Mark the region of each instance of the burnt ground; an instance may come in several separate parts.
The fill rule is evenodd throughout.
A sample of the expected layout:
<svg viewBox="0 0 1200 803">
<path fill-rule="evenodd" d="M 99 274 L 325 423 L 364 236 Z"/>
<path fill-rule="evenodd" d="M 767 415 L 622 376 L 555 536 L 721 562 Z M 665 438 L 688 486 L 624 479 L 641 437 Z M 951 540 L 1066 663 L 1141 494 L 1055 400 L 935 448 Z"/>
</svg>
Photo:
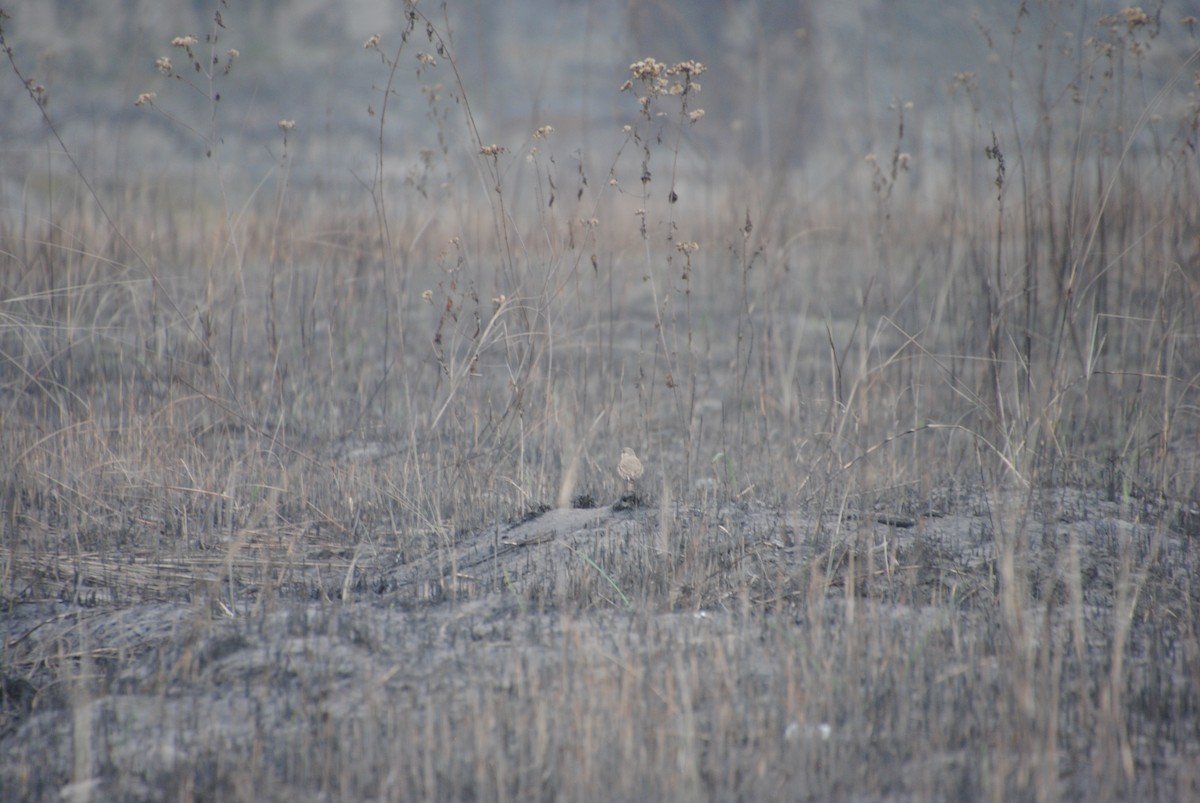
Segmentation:
<svg viewBox="0 0 1200 803">
<path fill-rule="evenodd" d="M 139 555 L 4 561 L 29 593 L 4 601 L 4 704 L 0 730 L 0 784 L 5 799 L 494 799 L 654 798 L 930 800 L 1049 795 L 1063 799 L 1181 799 L 1200 795 L 1200 662 L 1197 638 L 1197 520 L 1184 512 L 1072 490 L 960 493 L 895 510 L 780 511 L 749 504 L 690 510 L 630 498 L 603 508 L 537 511 L 518 521 L 448 538 L 417 534 L 399 548 L 292 549 L 290 561 L 245 547 L 254 560 L 159 566 L 158 601 L 133 590 L 149 588 Z"/>
</svg>

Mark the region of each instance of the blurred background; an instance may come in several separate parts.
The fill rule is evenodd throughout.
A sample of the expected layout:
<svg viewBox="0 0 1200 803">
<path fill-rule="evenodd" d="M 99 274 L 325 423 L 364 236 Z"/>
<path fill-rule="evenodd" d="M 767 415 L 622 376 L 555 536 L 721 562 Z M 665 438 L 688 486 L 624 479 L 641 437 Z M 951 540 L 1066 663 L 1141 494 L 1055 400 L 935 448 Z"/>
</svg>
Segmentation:
<svg viewBox="0 0 1200 803">
<path fill-rule="evenodd" d="M 824 3 L 751 0 L 504 0 L 455 0 L 446 4 L 422 3 L 420 9 L 451 34 L 455 57 L 482 137 L 515 150 L 539 126 L 552 125 L 583 159 L 609 160 L 621 128 L 637 111 L 630 95 L 617 92 L 632 61 L 650 56 L 669 64 L 691 58 L 708 66 L 700 99 L 707 121 L 687 131 L 688 156 L 721 176 L 794 177 L 823 185 L 859 165 L 865 155 L 893 143 L 896 128 L 892 102 L 910 102 L 904 146 L 928 178 L 931 162 L 947 155 L 950 92 L 955 74 L 973 73 L 980 116 L 996 123 L 1039 114 L 1038 103 L 1055 104 L 1086 65 L 1085 39 L 1097 32 L 1097 16 L 1115 10 L 1095 4 L 946 4 L 921 0 Z M 245 180 L 253 183 L 280 149 L 279 120 L 296 121 L 289 143 L 294 178 L 352 186 L 354 174 L 370 173 L 379 136 L 378 120 L 367 111 L 378 106 L 387 74 L 379 53 L 362 48 L 369 36 L 380 36 L 380 53 L 394 54 L 406 24 L 404 3 L 379 0 L 283 0 L 227 5 L 198 0 L 30 0 L 6 5 L 5 34 L 26 77 L 46 87 L 47 108 L 70 150 L 98 177 L 144 172 L 187 175 L 207 149 L 183 123 L 204 134 L 217 123 L 223 163 L 246 168 Z M 400 58 L 385 145 L 402 175 L 419 162 L 421 149 L 439 147 L 425 87 L 439 83 L 456 93 L 441 67 L 418 74 L 417 52 L 427 46 L 422 32 Z M 11 74 L 0 82 L 0 169 L 8 204 L 18 197 L 26 173 L 62 159 L 19 81 Z M 173 37 L 196 36 L 196 52 L 222 59 L 230 47 L 240 54 L 228 75 L 218 77 L 218 120 L 212 121 L 202 95 L 155 71 L 155 59 L 170 56 L 176 66 L 188 66 Z M 1180 67 L 1188 53 L 1186 36 L 1149 48 L 1142 67 L 1150 84 Z M 1010 76 L 1014 89 L 1042 84 L 1053 96 L 1024 93 L 1010 104 L 1009 64 L 1028 71 Z M 1157 114 L 1183 113 L 1187 104 L 1180 97 L 1163 99 Z M 133 105 L 144 92 L 157 92 L 157 110 Z"/>
</svg>

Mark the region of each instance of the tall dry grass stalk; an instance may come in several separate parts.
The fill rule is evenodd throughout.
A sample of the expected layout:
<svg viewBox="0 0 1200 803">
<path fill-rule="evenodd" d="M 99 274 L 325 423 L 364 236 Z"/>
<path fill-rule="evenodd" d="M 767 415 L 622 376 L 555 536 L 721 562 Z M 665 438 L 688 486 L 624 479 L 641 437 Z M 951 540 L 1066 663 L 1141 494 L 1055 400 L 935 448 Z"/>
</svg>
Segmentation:
<svg viewBox="0 0 1200 803">
<path fill-rule="evenodd" d="M 64 684 L 74 727 L 73 764 L 45 783 L 87 782 L 106 747 L 90 738 L 100 721 L 129 722 L 102 690 L 153 688 L 187 725 L 206 720 L 168 692 L 219 665 L 265 700 L 276 685 L 296 690 L 292 721 L 230 701 L 229 720 L 249 723 L 245 759 L 190 772 L 179 788 L 240 798 L 260 775 L 331 796 L 789 798 L 860 796 L 1067 798 L 1194 791 L 1198 613 L 1191 571 L 1200 505 L 1200 331 L 1195 23 L 1131 8 L 1103 18 L 1076 4 L 1022 3 L 1001 33 L 979 23 L 986 72 L 947 74 L 944 119 L 898 98 L 880 113 L 887 133 L 846 180 L 821 195 L 705 182 L 690 133 L 720 121 L 702 110 L 704 64 L 638 59 L 612 88 L 625 117 L 613 152 L 576 158 L 549 118 L 511 142 L 488 130 L 459 64 L 449 18 L 405 2 L 403 24 L 364 42 L 377 81 L 360 89 L 377 131 L 373 170 L 352 193 L 330 199 L 296 179 L 294 159 L 304 121 L 279 120 L 260 183 L 244 190 L 223 150 L 222 83 L 247 57 L 228 45 L 237 16 L 221 3 L 205 41 L 180 36 L 154 66 L 169 87 L 137 99 L 144 112 L 185 133 L 206 159 L 193 184 L 136 173 L 103 183 L 62 144 L 70 169 L 28 169 L 25 207 L 0 213 L 0 503 L 3 507 L 0 602 L 8 613 L 37 602 L 69 604 L 80 629 L 92 609 L 186 602 L 189 625 L 174 622 L 151 679 L 119 675 L 135 656 L 57 630 L 53 644 L 0 627 L 4 686 Z M 423 99 L 427 145 L 406 172 L 394 152 L 397 98 Z M 556 507 L 597 511 L 537 541 L 515 541 L 512 528 Z M 633 505 L 611 507 L 641 471 L 612 471 L 621 445 L 637 443 L 650 465 Z M 247 645 L 257 639 L 305 652 L 285 671 Z M 522 548 L 545 573 L 534 581 L 500 558 Z M 306 693 L 353 678 L 341 709 Z M 57 121 L 36 80 L 26 83 L 51 133 Z M 414 567 L 430 567 L 418 594 L 394 579 Z M 244 650 L 254 675 L 221 663 Z"/>
</svg>

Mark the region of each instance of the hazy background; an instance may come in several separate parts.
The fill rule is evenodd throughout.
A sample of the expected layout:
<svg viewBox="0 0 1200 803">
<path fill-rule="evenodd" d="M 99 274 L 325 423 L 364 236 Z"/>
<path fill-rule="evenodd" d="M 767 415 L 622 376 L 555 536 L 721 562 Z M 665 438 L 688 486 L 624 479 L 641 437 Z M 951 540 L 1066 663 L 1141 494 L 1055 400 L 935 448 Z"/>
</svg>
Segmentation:
<svg viewBox="0 0 1200 803">
<path fill-rule="evenodd" d="M 822 191 L 831 182 L 868 182 L 863 156 L 896 144 L 894 101 L 914 103 L 906 115 L 903 150 L 911 154 L 914 190 L 936 178 L 938 159 L 946 156 L 953 112 L 969 113 L 973 101 L 948 96 L 955 72 L 976 74 L 978 122 L 983 128 L 1036 114 L 1039 100 L 1058 104 L 1089 56 L 1078 44 L 1096 32 L 1096 18 L 1118 9 L 1084 2 L 1047 20 L 1037 4 L 1018 17 L 1018 3 L 955 4 L 904 2 L 779 3 L 729 0 L 607 2 L 603 0 L 459 0 L 445 5 L 459 66 L 482 137 L 516 151 L 541 124 L 556 127 L 559 148 L 601 165 L 611 159 L 623 125 L 636 115 L 635 99 L 617 91 L 634 59 L 699 60 L 708 66 L 698 104 L 707 110 L 703 126 L 689 128 L 686 153 L 706 175 L 766 177 Z M 202 95 L 155 71 L 155 58 L 169 55 L 178 68 L 188 63 L 171 38 L 191 34 L 207 54 L 206 36 L 217 32 L 216 55 L 234 47 L 241 53 L 230 73 L 218 80 L 219 161 L 253 186 L 281 153 L 280 119 L 297 121 L 288 144 L 293 178 L 351 190 L 374 165 L 380 127 L 367 108 L 378 108 L 387 70 L 363 42 L 378 33 L 384 53 L 395 53 L 405 22 L 402 2 L 302 0 L 234 3 L 220 9 L 225 28 L 213 26 L 214 3 L 178 0 L 26 1 L 7 6 L 6 36 L 23 71 L 48 89 L 48 110 L 69 148 L 94 176 L 186 175 L 204 161 L 204 144 L 170 117 L 204 132 L 211 124 Z M 0 169 L 6 206 L 19 202 L 28 172 L 66 166 L 19 81 L 10 72 L 0 83 Z M 440 83 L 455 95 L 445 63 L 418 76 L 416 53 L 428 47 L 420 31 L 402 56 L 384 144 L 399 178 L 417 165 L 421 148 L 439 148 L 423 88 Z M 1157 85 L 1184 63 L 1186 39 L 1173 35 L 1174 46 L 1151 47 L 1144 64 L 1148 86 Z M 1161 99 L 1154 111 L 1167 116 L 1185 109 L 1186 80 L 1174 96 Z M 1011 76 L 1017 102 L 1009 104 L 1007 65 L 1029 65 L 1030 73 Z M 133 106 L 139 93 L 157 91 L 158 110 Z M 434 19 L 443 17 L 440 5 L 427 1 L 420 8 Z M 1043 49 L 1053 51 L 1050 80 L 1045 80 Z M 1029 54 L 1012 51 L 1016 25 L 1026 28 L 1015 45 Z M 461 118 L 442 127 L 462 135 Z M 452 154 L 467 147 L 461 138 L 448 144 Z M 1042 85 L 1054 96 L 1041 99 L 1031 88 Z"/>
</svg>

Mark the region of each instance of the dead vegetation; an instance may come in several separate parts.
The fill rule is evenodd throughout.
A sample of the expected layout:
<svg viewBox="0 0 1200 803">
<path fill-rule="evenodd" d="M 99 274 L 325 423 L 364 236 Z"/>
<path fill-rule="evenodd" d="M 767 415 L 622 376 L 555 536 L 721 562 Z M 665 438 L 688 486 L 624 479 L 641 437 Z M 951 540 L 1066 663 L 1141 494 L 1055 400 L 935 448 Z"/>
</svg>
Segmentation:
<svg viewBox="0 0 1200 803">
<path fill-rule="evenodd" d="M 431 799 L 1183 799 L 1200 796 L 1200 523 L 1198 285 L 1200 206 L 1192 147 L 1197 53 L 1170 12 L 1088 16 L 1025 3 L 1007 41 L 981 23 L 981 49 L 1019 77 L 1000 90 L 976 73 L 948 75 L 945 138 L 923 152 L 911 143 L 919 110 L 898 99 L 884 116 L 891 130 L 830 190 L 789 199 L 730 182 L 700 192 L 685 132 L 716 122 L 703 109 L 703 64 L 640 59 L 630 65 L 625 127 L 612 153 L 574 161 L 551 124 L 502 145 L 482 136 L 445 25 L 411 5 L 401 30 L 370 38 L 359 56 L 379 66 L 369 95 L 380 142 L 375 167 L 344 199 L 297 188 L 289 155 L 304 127 L 283 119 L 264 190 L 239 200 L 233 183 L 200 190 L 142 178 L 99 188 L 79 172 L 27 180 L 30 205 L 0 217 L 0 505 L 4 514 L 0 572 L 0 789 L 15 799 Z M 249 54 L 228 44 L 238 17 L 224 6 L 207 39 L 173 43 L 163 77 L 186 76 L 209 106 Z M 429 107 L 429 151 L 397 171 L 387 99 L 416 92 Z M 173 116 L 219 161 L 221 133 Z M 616 472 L 626 444 L 642 458 L 637 476 Z M 1019 71 L 1031 35 L 1046 69 Z M 170 98 L 162 88 L 140 108 L 157 115 Z"/>
</svg>

